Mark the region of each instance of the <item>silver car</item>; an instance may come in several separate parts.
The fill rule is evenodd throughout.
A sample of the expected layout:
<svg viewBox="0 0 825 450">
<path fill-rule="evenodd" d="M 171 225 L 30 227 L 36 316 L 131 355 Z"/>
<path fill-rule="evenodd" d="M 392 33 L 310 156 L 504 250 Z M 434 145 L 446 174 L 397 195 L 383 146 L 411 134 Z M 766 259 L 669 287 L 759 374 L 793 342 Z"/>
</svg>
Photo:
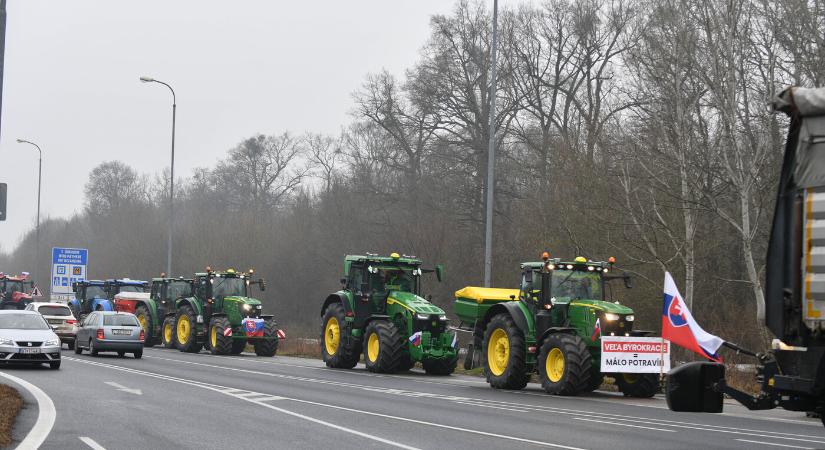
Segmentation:
<svg viewBox="0 0 825 450">
<path fill-rule="evenodd" d="M 77 321 L 71 310 L 66 304 L 50 302 L 33 302 L 24 309 L 39 312 L 46 319 L 47 323 L 51 326 L 62 342 L 68 345 L 69 350 L 74 349 L 77 326 Z"/>
<path fill-rule="evenodd" d="M 93 356 L 97 356 L 99 352 L 115 352 L 122 357 L 127 353 L 132 353 L 136 359 L 142 357 L 145 337 L 144 332 L 135 314 L 111 311 L 94 311 L 85 317 L 78 328 L 74 350 L 76 354 L 81 354 L 84 349 L 89 351 Z"/>
<path fill-rule="evenodd" d="M 33 311 L 0 310 L 0 363 L 11 364 L 39 364 L 48 363 L 51 369 L 59 369 L 61 362 L 61 341 L 48 324 L 41 314 Z"/>
</svg>

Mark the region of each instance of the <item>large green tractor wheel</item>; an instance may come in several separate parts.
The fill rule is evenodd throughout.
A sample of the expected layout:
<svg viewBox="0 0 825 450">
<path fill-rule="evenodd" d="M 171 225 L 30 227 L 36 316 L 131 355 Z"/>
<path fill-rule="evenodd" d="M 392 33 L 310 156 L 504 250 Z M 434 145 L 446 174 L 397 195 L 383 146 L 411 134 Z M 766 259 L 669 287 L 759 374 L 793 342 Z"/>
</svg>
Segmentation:
<svg viewBox="0 0 825 450">
<path fill-rule="evenodd" d="M 556 333 L 547 337 L 541 347 L 538 358 L 538 368 L 542 386 L 546 392 L 551 394 L 572 396 L 588 390 L 591 385 L 591 374 L 592 358 L 584 342 L 579 336 L 566 333 Z"/>
<path fill-rule="evenodd" d="M 381 373 L 394 373 L 398 371 L 404 355 L 403 345 L 407 344 L 394 324 L 384 320 L 375 320 L 368 325 L 365 331 L 365 343 L 364 348 L 365 364 L 367 369 L 372 372 Z"/>
<path fill-rule="evenodd" d="M 343 306 L 339 303 L 333 303 L 327 307 L 323 316 L 321 330 L 321 349 L 323 360 L 328 367 L 333 368 L 343 368 L 350 369 L 356 366 L 360 357 L 361 350 L 360 345 L 356 339 L 344 340 L 342 334 L 346 329 L 344 325 L 346 316 Z M 347 346 L 347 342 L 352 343 Z"/>
<path fill-rule="evenodd" d="M 177 348 L 182 352 L 195 353 L 199 352 L 202 348 L 202 344 L 197 342 L 197 333 L 196 335 L 197 326 L 196 315 L 191 306 L 183 306 L 178 313 L 176 320 L 176 328 L 175 339 Z"/>
<path fill-rule="evenodd" d="M 232 349 L 232 339 L 231 335 L 225 335 L 225 330 L 231 330 L 231 325 L 227 317 L 219 316 L 211 319 L 208 332 L 208 347 L 211 353 L 215 355 L 226 355 L 230 353 Z"/>
<path fill-rule="evenodd" d="M 176 348 L 175 338 L 176 328 L 175 317 L 170 315 L 164 319 L 161 331 L 161 342 L 164 348 Z"/>
<path fill-rule="evenodd" d="M 517 390 L 523 389 L 527 384 L 531 375 L 526 371 L 525 358 L 526 352 L 524 336 L 513 320 L 508 314 L 502 313 L 493 317 L 488 324 L 485 332 L 481 350 L 482 366 L 489 383 L 493 388 Z"/>
<path fill-rule="evenodd" d="M 640 398 L 649 398 L 654 396 L 660 389 L 658 375 L 649 373 L 640 374 L 626 373 L 612 374 L 615 378 L 618 389 L 626 396 Z"/>
<path fill-rule="evenodd" d="M 260 356 L 273 357 L 277 352 L 279 341 L 277 323 L 274 318 L 266 318 L 264 326 L 264 336 L 268 338 L 275 338 L 268 340 L 254 340 L 253 344 L 256 355 Z"/>
<path fill-rule="evenodd" d="M 429 359 L 425 359 L 422 361 L 422 365 L 426 373 L 430 375 L 450 375 L 455 371 L 458 359 L 458 355 L 451 358 Z"/>
<path fill-rule="evenodd" d="M 142 328 L 144 331 L 144 347 L 153 347 L 156 343 L 156 337 L 154 333 L 155 324 L 149 310 L 144 304 L 136 308 L 135 315 Z"/>
</svg>

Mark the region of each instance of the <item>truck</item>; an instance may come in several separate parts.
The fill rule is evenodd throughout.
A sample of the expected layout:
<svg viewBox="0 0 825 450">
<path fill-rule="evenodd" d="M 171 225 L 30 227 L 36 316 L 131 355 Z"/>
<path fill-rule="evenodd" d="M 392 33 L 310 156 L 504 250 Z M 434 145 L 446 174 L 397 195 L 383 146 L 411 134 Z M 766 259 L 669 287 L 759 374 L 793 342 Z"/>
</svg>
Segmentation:
<svg viewBox="0 0 825 450">
<path fill-rule="evenodd" d="M 80 319 L 93 311 L 114 311 L 114 296 L 121 292 L 144 292 L 146 288 L 146 282 L 127 278 L 121 279 L 97 280 L 86 280 L 72 283 L 72 288 L 76 296 L 68 302 L 69 306 L 76 318 Z"/>
<path fill-rule="evenodd" d="M 153 346 L 161 343 L 167 348 L 174 347 L 175 302 L 180 299 L 193 296 L 193 279 L 181 277 L 171 278 L 162 273 L 160 278 L 152 278 L 150 292 L 143 293 L 122 292 L 114 296 L 114 306 L 117 311 L 134 313 L 144 330 L 145 338 L 145 346 Z"/>
<path fill-rule="evenodd" d="M 206 272 L 196 273 L 193 280 L 193 295 L 175 300 L 174 345 L 182 352 L 198 353 L 204 347 L 214 355 L 240 354 L 249 343 L 253 346 L 256 355 L 271 357 L 276 354 L 279 340 L 285 338 L 284 332 L 278 328 L 274 315 L 264 315 L 261 301 L 249 296 L 250 286 L 257 285 L 261 291 L 265 290 L 265 281 L 261 278 L 253 280 L 254 270 L 239 272 L 232 268 L 222 271 L 214 271 L 211 267 L 207 267 Z"/>
<path fill-rule="evenodd" d="M 0 272 L 0 309 L 23 310 L 32 302 L 32 293 L 34 289 L 34 284 L 28 273 L 12 276 Z"/>
<path fill-rule="evenodd" d="M 450 331 L 446 312 L 423 297 L 421 281 L 422 274 L 435 273 L 439 282 L 443 280 L 444 272 L 443 266 L 437 265 L 432 269 L 422 268 L 422 261 L 414 257 L 391 253 L 389 257 L 375 254 L 347 255 L 344 259 L 344 276 L 341 280 L 341 289 L 327 296 L 321 307 L 321 348 L 323 360 L 328 367 L 350 369 L 356 366 L 363 351 L 366 368 L 371 372 L 390 373 L 408 370 L 420 361 L 427 374 L 448 375 L 455 371 L 458 356 L 456 334 Z"/>
<path fill-rule="evenodd" d="M 544 251 L 541 261 L 522 263 L 519 289 L 486 288 L 469 286 L 455 292 L 454 312 L 460 321 L 458 328 L 472 333 L 472 341 L 468 345 L 464 364 L 466 369 L 482 366 L 488 382 L 493 388 L 518 390 L 525 387 L 533 373 L 537 372 L 542 386 L 546 393 L 571 396 L 595 390 L 601 385 L 605 376 L 614 377 L 618 389 L 626 396 L 651 397 L 659 391 L 659 373 L 602 373 L 601 366 L 602 336 L 638 337 L 651 336 L 651 332 L 634 329 L 635 316 L 633 310 L 612 298 L 611 280 L 622 279 L 626 288 L 632 288 L 632 280 L 627 274 L 613 275 L 615 257 L 604 261 L 592 261 L 580 256 L 571 261 L 551 257 Z"/>
<path fill-rule="evenodd" d="M 765 279 L 765 325 L 775 336 L 770 348 L 762 351 L 749 351 L 727 341 L 724 345 L 756 359 L 756 379 L 761 387 L 755 395 L 741 391 L 727 384 L 724 364 L 702 361 L 685 364 L 671 370 L 667 377 L 666 394 L 668 405 L 673 411 L 722 413 L 724 395 L 728 395 L 752 411 L 779 407 L 793 411 L 803 411 L 820 417 L 825 426 L 825 88 L 790 87 L 781 92 L 772 102 L 773 110 L 787 114 L 790 118 L 772 225 L 767 249 Z"/>
</svg>

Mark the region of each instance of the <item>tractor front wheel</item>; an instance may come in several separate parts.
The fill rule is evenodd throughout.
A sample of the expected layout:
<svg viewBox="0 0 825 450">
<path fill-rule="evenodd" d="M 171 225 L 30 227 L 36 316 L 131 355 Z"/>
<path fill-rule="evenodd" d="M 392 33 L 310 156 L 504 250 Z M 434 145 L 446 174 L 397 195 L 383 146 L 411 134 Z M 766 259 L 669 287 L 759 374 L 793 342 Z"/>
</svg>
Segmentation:
<svg viewBox="0 0 825 450">
<path fill-rule="evenodd" d="M 175 340 L 177 348 L 182 352 L 195 353 L 199 352 L 203 345 L 197 342 L 196 328 L 197 329 L 196 315 L 191 306 L 184 306 L 178 313 L 176 320 L 176 327 Z"/>
<path fill-rule="evenodd" d="M 546 392 L 551 394 L 571 396 L 587 390 L 591 384 L 591 374 L 592 358 L 583 340 L 576 335 L 564 333 L 556 333 L 547 337 L 541 347 L 538 359 L 538 368 L 542 386 Z"/>
<path fill-rule="evenodd" d="M 232 344 L 231 354 L 236 355 L 241 354 L 244 350 L 246 348 L 247 340 L 243 339 L 233 339 Z"/>
<path fill-rule="evenodd" d="M 254 350 L 257 356 L 274 357 L 277 352 L 279 341 L 277 323 L 274 318 L 266 318 L 264 326 L 264 337 L 274 339 L 267 339 L 263 340 L 259 339 L 253 341 Z"/>
<path fill-rule="evenodd" d="M 369 371 L 379 373 L 394 373 L 398 371 L 402 362 L 403 352 L 403 348 L 405 341 L 396 327 L 393 323 L 383 320 L 375 320 L 368 325 L 365 331 L 365 346 L 364 353 L 366 366 Z"/>
<path fill-rule="evenodd" d="M 640 398 L 652 398 L 659 390 L 659 380 L 658 375 L 649 373 L 638 374 L 626 373 L 614 374 L 618 389 L 626 396 Z"/>
<path fill-rule="evenodd" d="M 422 361 L 422 365 L 426 373 L 430 375 L 450 375 L 455 371 L 458 359 L 457 355 L 451 358 L 425 359 Z"/>
<path fill-rule="evenodd" d="M 176 325 L 174 316 L 168 316 L 164 319 L 161 334 L 161 341 L 164 348 L 176 348 L 175 339 Z"/>
<path fill-rule="evenodd" d="M 525 360 L 526 351 L 524 336 L 509 314 L 502 313 L 494 316 L 487 325 L 481 349 L 482 365 L 489 384 L 494 388 L 501 389 L 519 390 L 524 388 L 529 380 L 530 376 L 526 369 Z"/>
<path fill-rule="evenodd" d="M 220 316 L 218 317 L 213 317 L 209 326 L 208 345 L 210 352 L 214 355 L 226 355 L 231 353 L 233 340 L 231 336 L 231 331 L 228 336 L 225 334 L 225 330 L 231 330 L 231 325 L 227 317 Z"/>
<path fill-rule="evenodd" d="M 145 346 L 151 347 L 155 345 L 156 336 L 154 334 L 154 329 L 155 325 L 149 310 L 145 305 L 136 307 L 135 314 L 145 334 L 144 345 Z"/>
<path fill-rule="evenodd" d="M 344 339 L 343 333 L 345 332 L 346 315 L 343 306 L 339 303 L 333 303 L 328 306 L 325 311 L 323 316 L 321 328 L 321 349 L 323 360 L 328 367 L 333 368 L 343 368 L 350 369 L 356 366 L 360 357 L 361 350 L 356 339 L 349 337 L 349 339 Z"/>
</svg>

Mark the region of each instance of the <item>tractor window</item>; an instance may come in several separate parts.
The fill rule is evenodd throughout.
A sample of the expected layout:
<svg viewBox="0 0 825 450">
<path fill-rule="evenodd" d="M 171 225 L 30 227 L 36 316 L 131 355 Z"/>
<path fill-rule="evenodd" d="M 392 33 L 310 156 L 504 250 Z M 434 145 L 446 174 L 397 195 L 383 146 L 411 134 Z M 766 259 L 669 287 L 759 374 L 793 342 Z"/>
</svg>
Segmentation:
<svg viewBox="0 0 825 450">
<path fill-rule="evenodd" d="M 25 292 L 24 289 L 23 283 L 19 281 L 6 281 L 5 291 L 9 293 L 16 292 Z"/>
<path fill-rule="evenodd" d="M 528 283 L 526 273 L 522 273 L 521 284 L 520 289 L 522 296 L 531 300 L 537 302 L 540 296 L 541 286 L 541 272 L 537 271 L 533 271 L 533 281 Z"/>
<path fill-rule="evenodd" d="M 556 270 L 553 275 L 551 291 L 551 295 L 557 298 L 580 299 L 594 299 L 599 300 L 603 299 L 603 295 L 600 274 L 596 272 L 565 270 Z"/>
<path fill-rule="evenodd" d="M 189 296 L 191 293 L 191 287 L 190 283 L 183 281 L 176 281 L 174 282 L 170 282 L 167 286 L 166 295 L 166 299 L 170 300 L 174 300 L 180 298 Z"/>
<path fill-rule="evenodd" d="M 408 292 L 412 291 L 415 284 L 411 271 L 407 270 L 402 270 L 388 270 L 384 271 L 384 288 L 387 290 L 391 290 L 404 291 Z"/>
<path fill-rule="evenodd" d="M 362 283 L 366 282 L 364 276 L 365 272 L 363 267 L 352 267 L 350 271 L 350 289 L 354 292 L 360 292 Z"/>
<path fill-rule="evenodd" d="M 89 299 L 94 298 L 107 298 L 106 292 L 102 286 L 87 286 L 85 290 L 85 298 Z"/>
<path fill-rule="evenodd" d="M 144 292 L 144 288 L 142 286 L 134 285 L 120 285 L 118 293 L 119 292 L 133 292 L 140 293 Z"/>
<path fill-rule="evenodd" d="M 212 296 L 217 301 L 221 300 L 228 296 L 237 296 L 246 297 L 246 280 L 239 278 L 229 278 L 217 277 L 213 279 Z"/>
</svg>

